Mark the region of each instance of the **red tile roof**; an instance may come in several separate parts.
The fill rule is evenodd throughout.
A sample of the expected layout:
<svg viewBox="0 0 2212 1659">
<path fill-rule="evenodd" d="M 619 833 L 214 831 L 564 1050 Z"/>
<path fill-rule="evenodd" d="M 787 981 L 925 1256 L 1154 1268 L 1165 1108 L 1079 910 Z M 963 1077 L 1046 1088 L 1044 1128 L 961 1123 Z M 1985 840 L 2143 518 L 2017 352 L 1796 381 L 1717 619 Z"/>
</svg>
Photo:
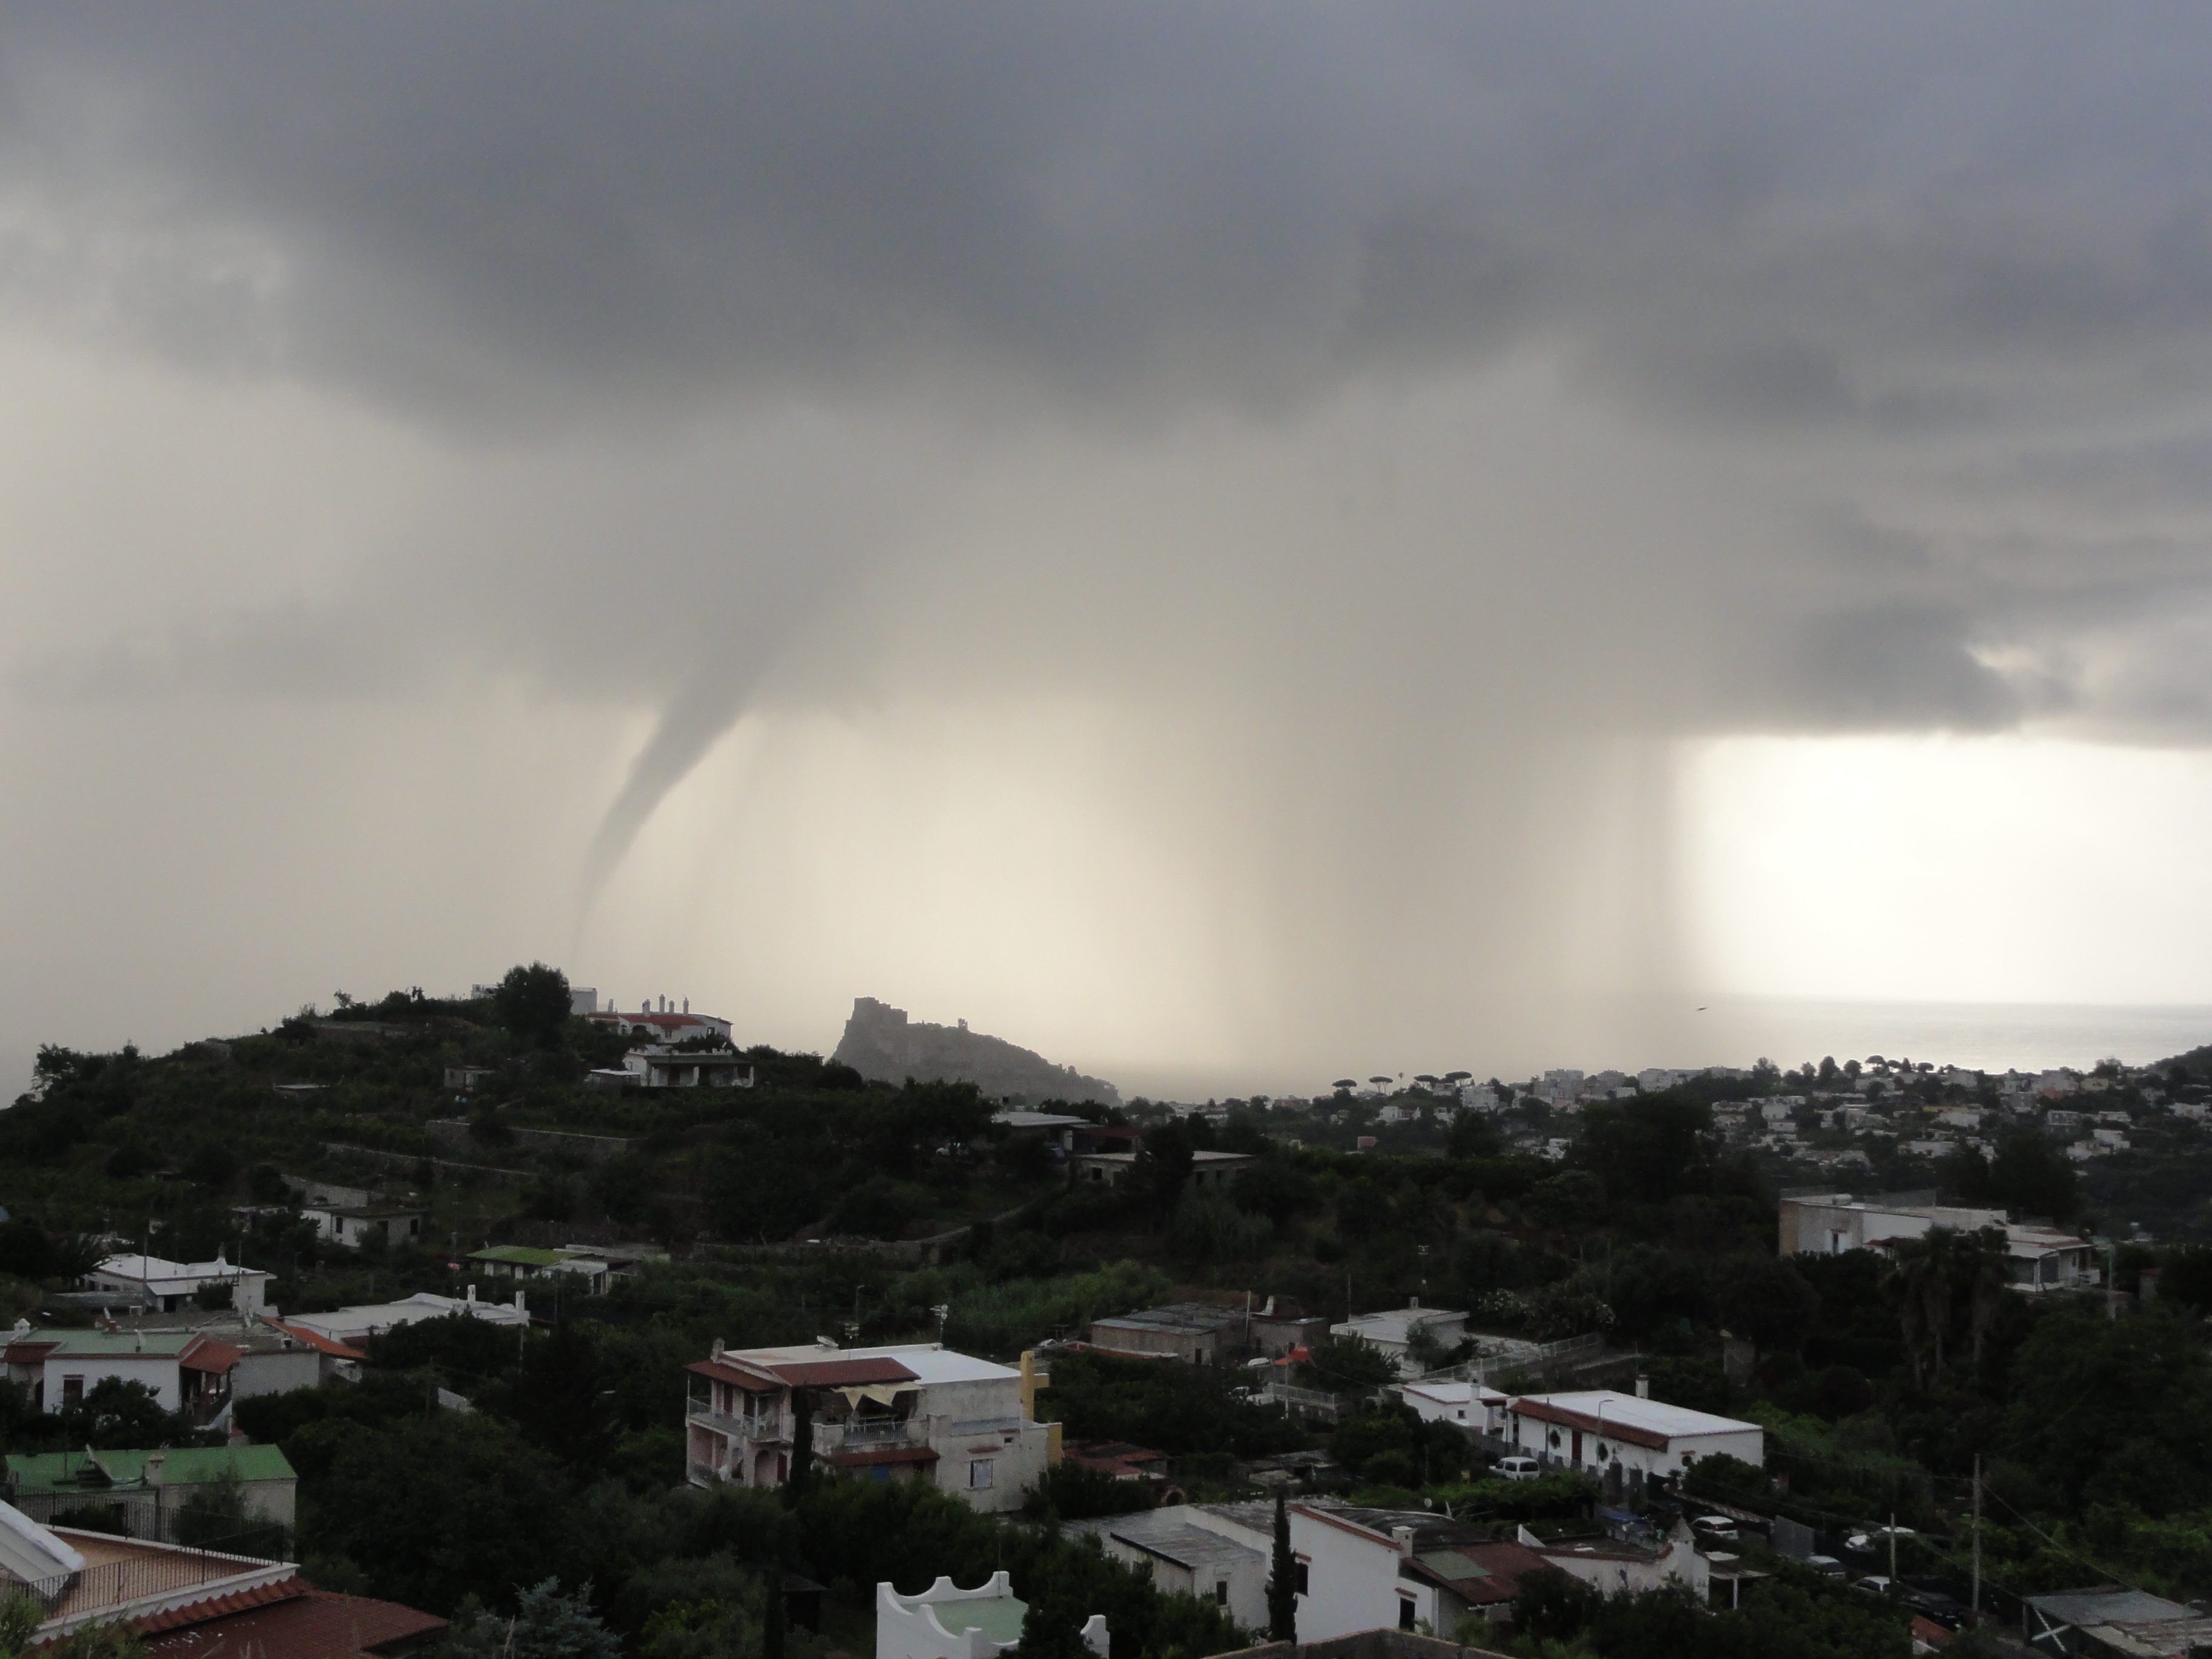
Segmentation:
<svg viewBox="0 0 2212 1659">
<path fill-rule="evenodd" d="M 263 1322 L 321 1352 L 342 1358 L 365 1361 L 368 1357 L 366 1353 L 303 1326 L 295 1326 L 264 1315 Z"/>
<path fill-rule="evenodd" d="M 686 1364 L 686 1370 L 757 1394 L 779 1393 L 785 1384 L 776 1377 L 764 1375 L 723 1361 L 710 1359 Z"/>
<path fill-rule="evenodd" d="M 244 1352 L 241 1349 L 211 1338 L 204 1338 L 190 1347 L 179 1359 L 180 1368 L 217 1374 L 228 1373 Z"/>
<path fill-rule="evenodd" d="M 447 1620 L 391 1601 L 341 1595 L 306 1587 L 295 1580 L 285 1587 L 294 1592 L 279 1602 L 202 1618 L 146 1641 L 148 1659 L 355 1659 L 432 1636 L 446 1627 Z M 191 1615 L 201 1610 L 190 1607 L 180 1611 Z"/>
<path fill-rule="evenodd" d="M 917 1375 L 901 1363 L 885 1357 L 780 1363 L 764 1367 L 791 1385 L 811 1387 L 841 1387 L 900 1382 L 919 1382 Z"/>
<path fill-rule="evenodd" d="M 258 1585 L 146 1616 L 133 1621 L 140 1634 L 147 1637 L 305 1596 L 310 1587 L 295 1577 L 274 1583 Z M 149 1643 L 149 1649 L 160 1644 Z"/>
<path fill-rule="evenodd" d="M 1516 1542 L 1447 1545 L 1407 1558 L 1401 1572 L 1447 1586 L 1453 1594 L 1473 1605 L 1491 1605 L 1512 1601 L 1518 1593 L 1520 1578 L 1531 1571 L 1557 1570 L 1540 1555 Z M 1450 1564 L 1452 1557 L 1465 1562 L 1464 1569 Z"/>
</svg>

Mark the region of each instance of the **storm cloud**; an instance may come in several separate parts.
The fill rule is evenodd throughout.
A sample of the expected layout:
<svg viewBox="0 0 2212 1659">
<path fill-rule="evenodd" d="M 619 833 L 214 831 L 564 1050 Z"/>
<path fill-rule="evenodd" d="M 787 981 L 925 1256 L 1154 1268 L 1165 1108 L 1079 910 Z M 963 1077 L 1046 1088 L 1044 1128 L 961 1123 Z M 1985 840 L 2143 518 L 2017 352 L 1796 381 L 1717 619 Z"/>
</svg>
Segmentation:
<svg viewBox="0 0 2212 1659">
<path fill-rule="evenodd" d="M 1668 744 L 1717 732 L 2059 729 L 2110 741 L 2199 745 L 2212 729 L 2212 573 L 2204 484 L 2212 429 L 2210 25 L 2185 11 L 2096 15 L 2061 5 L 1510 7 L 568 6 L 14 6 L 0 64 L 0 303 L 20 337 L 222 391 L 277 387 L 377 436 L 309 477 L 234 459 L 256 575 L 174 520 L 95 558 L 183 572 L 166 599 L 91 627 L 23 630 L 6 648 L 23 708 L 198 701 L 372 705 L 516 683 L 534 696 L 650 717 L 568 858 L 587 905 L 661 806 L 746 716 L 896 705 L 1112 707 L 1136 748 L 1111 792 L 1188 847 L 1218 909 L 1206 921 L 1261 1044 L 1291 1030 L 1400 1043 L 1539 1015 L 1568 989 L 1653 984 L 1668 973 L 1663 836 Z M 345 526 L 290 580 L 275 501 L 317 489 Z"/>
</svg>

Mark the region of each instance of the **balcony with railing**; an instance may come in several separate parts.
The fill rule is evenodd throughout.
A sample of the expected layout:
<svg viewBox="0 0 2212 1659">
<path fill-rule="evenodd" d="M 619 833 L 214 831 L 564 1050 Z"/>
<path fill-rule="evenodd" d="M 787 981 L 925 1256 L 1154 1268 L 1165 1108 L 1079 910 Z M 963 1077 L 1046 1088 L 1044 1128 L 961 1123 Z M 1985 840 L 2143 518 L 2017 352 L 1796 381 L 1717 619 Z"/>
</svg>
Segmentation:
<svg viewBox="0 0 2212 1659">
<path fill-rule="evenodd" d="M 854 1418 L 821 1422 L 813 1425 L 813 1449 L 819 1456 L 926 1444 L 926 1419 Z"/>
</svg>

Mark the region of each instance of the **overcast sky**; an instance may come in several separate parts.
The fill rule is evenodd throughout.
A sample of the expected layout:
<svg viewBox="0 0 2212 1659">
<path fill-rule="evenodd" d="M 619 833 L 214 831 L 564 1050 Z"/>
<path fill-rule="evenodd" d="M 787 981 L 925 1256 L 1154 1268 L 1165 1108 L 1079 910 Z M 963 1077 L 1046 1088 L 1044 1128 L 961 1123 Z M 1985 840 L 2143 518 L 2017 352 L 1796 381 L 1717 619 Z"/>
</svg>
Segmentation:
<svg viewBox="0 0 2212 1659">
<path fill-rule="evenodd" d="M 1899 998 L 2212 1003 L 2203 746 L 2212 732 L 2212 22 L 2185 7 L 2100 12 L 2063 4 L 960 6 L 221 5 L 164 12 L 72 3 L 5 7 L 0 88 L 0 1063 L 41 1042 L 166 1043 L 402 984 L 447 991 L 540 956 L 622 1000 L 687 994 L 757 1039 L 824 1048 L 857 994 L 1002 1033 L 1106 1075 L 1301 1084 L 1345 1072 L 1695 1058 L 1694 1004 L 1765 991 Z"/>
</svg>

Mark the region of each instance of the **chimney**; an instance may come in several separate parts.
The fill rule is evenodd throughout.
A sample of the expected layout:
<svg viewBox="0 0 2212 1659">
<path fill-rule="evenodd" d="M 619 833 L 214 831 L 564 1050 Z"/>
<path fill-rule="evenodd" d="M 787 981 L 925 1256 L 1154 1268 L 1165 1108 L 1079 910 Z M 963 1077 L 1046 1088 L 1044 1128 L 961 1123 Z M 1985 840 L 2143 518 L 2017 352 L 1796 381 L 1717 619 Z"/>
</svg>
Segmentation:
<svg viewBox="0 0 2212 1659">
<path fill-rule="evenodd" d="M 689 1003 L 688 999 L 684 999 L 682 1006 L 682 1011 L 687 1017 L 689 1013 Z"/>
<path fill-rule="evenodd" d="M 524 1291 L 519 1289 L 515 1291 L 513 1300 L 513 1306 L 517 1312 L 527 1313 Z"/>
<path fill-rule="evenodd" d="M 1409 1557 L 1413 1553 L 1415 1529 L 1409 1526 L 1399 1526 L 1392 1528 L 1391 1535 L 1401 1554 Z"/>
<path fill-rule="evenodd" d="M 1418 1310 L 1420 1306 L 1418 1294 L 1410 1297 L 1407 1305 L 1410 1310 Z"/>
<path fill-rule="evenodd" d="M 472 1282 L 465 1286 L 465 1299 L 468 1304 L 472 1304 L 477 1301 L 477 1288 Z"/>
<path fill-rule="evenodd" d="M 1650 1380 L 1648 1375 L 1639 1374 L 1636 1379 L 1635 1391 L 1637 1398 L 1648 1400 L 1650 1396 Z"/>
<path fill-rule="evenodd" d="M 144 1477 L 147 1486 L 157 1487 L 163 1486 L 165 1469 L 165 1454 L 157 1452 L 147 1456 L 144 1465 Z"/>
<path fill-rule="evenodd" d="M 711 1357 L 718 1360 L 721 1358 L 726 1351 L 723 1340 L 717 1336 L 713 1341 Z"/>
</svg>

